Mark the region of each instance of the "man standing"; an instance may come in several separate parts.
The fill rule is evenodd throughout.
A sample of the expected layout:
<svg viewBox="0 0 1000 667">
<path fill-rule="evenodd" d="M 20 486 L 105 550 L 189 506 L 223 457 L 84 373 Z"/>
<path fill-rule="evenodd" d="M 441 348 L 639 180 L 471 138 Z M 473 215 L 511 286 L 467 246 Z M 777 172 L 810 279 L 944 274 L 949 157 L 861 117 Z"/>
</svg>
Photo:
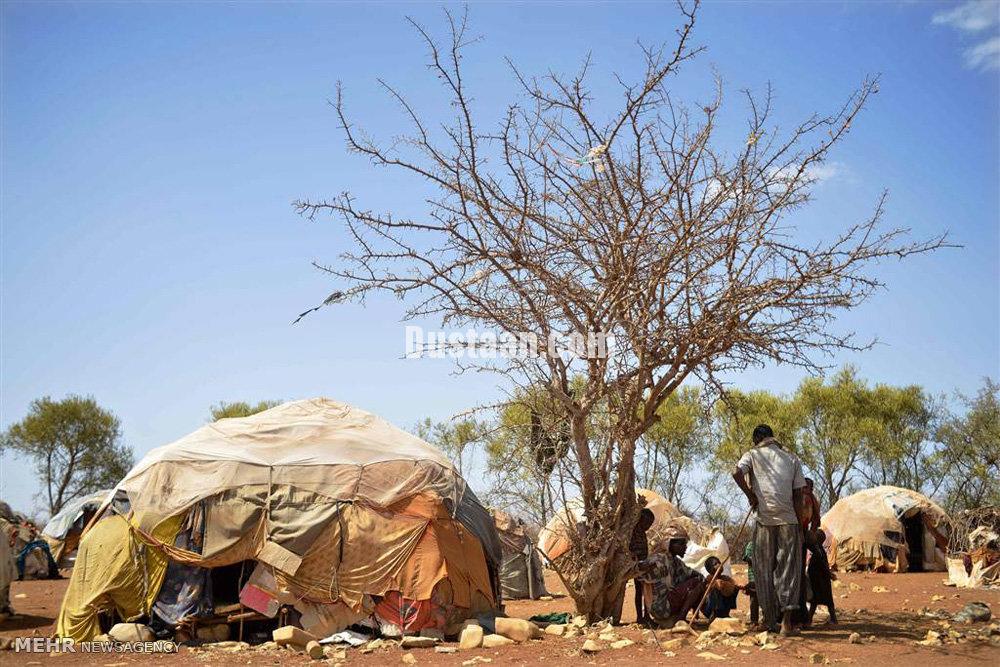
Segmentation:
<svg viewBox="0 0 1000 667">
<path fill-rule="evenodd" d="M 757 596 L 763 611 L 765 624 L 769 630 L 776 630 L 780 618 L 782 635 L 788 635 L 795 631 L 793 619 L 799 609 L 803 570 L 803 535 L 801 527 L 803 511 L 803 488 L 805 484 L 801 461 L 793 454 L 786 451 L 774 437 L 772 429 L 766 425 L 758 425 L 753 432 L 753 446 L 739 461 L 733 475 L 734 480 L 747 497 L 752 510 L 756 510 L 757 516 L 754 534 L 754 566 Z"/>
</svg>

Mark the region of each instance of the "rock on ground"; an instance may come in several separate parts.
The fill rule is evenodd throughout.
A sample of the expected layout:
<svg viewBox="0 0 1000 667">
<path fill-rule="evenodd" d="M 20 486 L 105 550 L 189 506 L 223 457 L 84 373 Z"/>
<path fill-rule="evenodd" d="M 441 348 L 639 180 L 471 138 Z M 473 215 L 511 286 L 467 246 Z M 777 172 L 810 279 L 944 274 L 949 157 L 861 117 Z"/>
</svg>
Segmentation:
<svg viewBox="0 0 1000 667">
<path fill-rule="evenodd" d="M 462 631 L 459 638 L 459 648 L 464 649 L 472 649 L 480 646 L 484 637 L 484 633 L 482 627 L 477 625 L 467 625 Z"/>
<path fill-rule="evenodd" d="M 118 623 L 112 627 L 108 634 L 111 639 L 120 642 L 142 642 L 153 641 L 155 637 L 151 629 L 146 625 L 139 623 Z"/>
<path fill-rule="evenodd" d="M 491 634 L 483 636 L 481 646 L 484 648 L 494 648 L 509 645 L 514 643 L 514 640 L 499 634 Z"/>
</svg>

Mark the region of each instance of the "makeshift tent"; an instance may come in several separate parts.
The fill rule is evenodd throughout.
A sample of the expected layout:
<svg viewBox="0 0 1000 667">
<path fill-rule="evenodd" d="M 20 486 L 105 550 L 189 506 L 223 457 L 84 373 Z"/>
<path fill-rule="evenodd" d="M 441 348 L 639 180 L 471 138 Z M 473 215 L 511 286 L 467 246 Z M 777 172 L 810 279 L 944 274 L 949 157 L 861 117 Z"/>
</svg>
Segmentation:
<svg viewBox="0 0 1000 667">
<path fill-rule="evenodd" d="M 1000 506 L 988 506 L 960 512 L 953 520 L 947 561 L 950 581 L 957 586 L 970 588 L 1000 586 Z"/>
<path fill-rule="evenodd" d="M 114 493 L 131 504 L 126 514 L 102 507 L 99 520 L 82 536 L 76 567 L 58 619 L 57 635 L 85 641 L 99 634 L 98 612 L 115 609 L 123 620 L 147 616 L 158 630 L 195 623 L 201 615 L 219 618 L 219 603 L 228 590 L 262 619 L 296 619 L 306 629 L 323 637 L 360 621 L 380 624 L 385 631 L 410 632 L 424 628 L 457 629 L 466 617 L 499 606 L 500 543 L 491 518 L 448 459 L 431 445 L 362 410 L 323 398 L 287 403 L 249 417 L 218 420 L 175 442 L 151 451 L 127 474 Z"/>
<path fill-rule="evenodd" d="M 68 503 L 49 520 L 42 531 L 42 537 L 49 545 L 52 556 L 60 567 L 66 567 L 70 565 L 78 547 L 80 537 L 84 528 L 102 504 L 111 494 L 111 490 L 105 489 L 76 499 Z"/>
<path fill-rule="evenodd" d="M 493 517 L 500 539 L 503 558 L 500 576 L 504 599 L 536 599 L 547 594 L 544 583 L 543 571 L 534 540 L 524 522 L 501 510 L 493 510 Z"/>
<path fill-rule="evenodd" d="M 912 490 L 890 486 L 879 486 L 861 491 L 841 499 L 822 517 L 821 524 L 826 533 L 830 565 L 844 571 L 867 569 L 890 572 L 923 571 L 943 571 L 947 569 L 945 553 L 950 520 L 944 510 L 925 496 Z"/>
<path fill-rule="evenodd" d="M 638 488 L 636 492 L 645 502 L 645 507 L 651 510 L 655 519 L 646 536 L 652 554 L 666 547 L 664 532 L 669 524 L 676 523 L 684 527 L 690 537 L 683 560 L 686 564 L 696 569 L 703 569 L 704 563 L 712 554 L 723 560 L 729 555 L 728 545 L 720 530 L 699 523 L 684 515 L 672 504 L 654 491 Z M 558 511 L 539 533 L 538 542 L 540 550 L 551 562 L 570 551 L 572 529 L 579 537 L 583 538 L 583 504 L 580 498 L 569 500 L 565 507 Z M 728 574 L 731 570 L 727 562 L 725 569 Z"/>
</svg>

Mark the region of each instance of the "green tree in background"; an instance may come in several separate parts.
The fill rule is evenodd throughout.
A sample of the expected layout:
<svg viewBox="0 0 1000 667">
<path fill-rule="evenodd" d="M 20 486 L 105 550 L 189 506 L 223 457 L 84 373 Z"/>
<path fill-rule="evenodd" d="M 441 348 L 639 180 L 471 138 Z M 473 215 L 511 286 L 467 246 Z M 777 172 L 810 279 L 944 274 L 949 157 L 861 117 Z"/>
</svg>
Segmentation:
<svg viewBox="0 0 1000 667">
<path fill-rule="evenodd" d="M 93 398 L 72 395 L 60 401 L 45 397 L 32 401 L 27 417 L 12 425 L 3 435 L 3 445 L 31 459 L 34 463 L 36 472 L 44 488 L 39 494 L 45 497 L 50 515 L 57 513 L 66 503 L 80 497 L 114 485 L 126 474 L 133 462 L 133 450 L 120 442 L 121 432 L 119 420 L 113 413 L 100 407 Z"/>
<path fill-rule="evenodd" d="M 658 419 L 639 440 L 636 461 L 637 485 L 657 492 L 676 506 L 683 505 L 685 490 L 684 478 L 706 459 L 710 452 L 711 419 L 704 408 L 700 391 L 696 388 L 684 387 L 668 397 L 657 409 Z"/>
<path fill-rule="evenodd" d="M 470 446 L 483 441 L 487 432 L 487 425 L 473 419 L 464 419 L 447 422 L 433 423 L 429 417 L 417 424 L 414 430 L 417 435 L 442 450 L 454 463 L 460 474 L 465 476 L 467 459 L 466 453 Z"/>
<path fill-rule="evenodd" d="M 787 397 L 761 390 L 748 392 L 730 390 L 724 399 L 716 403 L 713 413 L 713 429 L 716 442 L 715 459 L 711 465 L 722 472 L 731 472 L 742 454 L 750 448 L 752 432 L 758 424 L 769 424 L 774 431 L 776 439 L 791 451 L 798 452 L 797 443 L 802 423 L 802 416 L 795 401 Z"/>
<path fill-rule="evenodd" d="M 241 401 L 237 402 L 220 402 L 210 408 L 210 421 L 216 421 L 226 418 L 233 418 L 246 417 L 269 409 L 277 406 L 281 404 L 281 400 L 262 400 L 255 404 Z"/>
<path fill-rule="evenodd" d="M 960 397 L 967 407 L 967 412 L 962 416 L 950 416 L 945 419 L 938 431 L 937 437 L 942 446 L 936 455 L 937 473 L 943 480 L 942 489 L 946 508 L 951 512 L 991 505 L 1000 505 L 1000 384 L 987 378 L 975 398 Z"/>
</svg>

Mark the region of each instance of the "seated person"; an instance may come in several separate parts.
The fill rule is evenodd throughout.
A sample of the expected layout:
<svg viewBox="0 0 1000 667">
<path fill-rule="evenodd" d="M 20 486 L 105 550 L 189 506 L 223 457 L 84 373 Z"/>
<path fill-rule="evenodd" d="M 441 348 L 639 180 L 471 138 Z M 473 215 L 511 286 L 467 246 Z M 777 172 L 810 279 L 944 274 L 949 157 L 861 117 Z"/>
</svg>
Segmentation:
<svg viewBox="0 0 1000 667">
<path fill-rule="evenodd" d="M 666 553 L 657 553 L 636 565 L 637 579 L 651 585 L 652 592 L 648 611 L 654 623 L 661 628 L 671 628 L 679 620 L 685 618 L 687 614 L 700 600 L 705 589 L 705 578 L 684 564 L 680 557 L 687 551 L 688 534 L 682 526 L 671 523 L 666 530 Z"/>
<path fill-rule="evenodd" d="M 836 612 L 832 590 L 832 581 L 837 576 L 831 572 L 826 552 L 823 546 L 826 538 L 824 532 L 820 529 L 812 533 L 808 538 L 807 548 L 811 554 L 807 568 L 807 574 L 812 594 L 808 611 L 808 621 L 810 625 L 818 605 L 825 605 L 829 612 L 829 624 L 837 624 Z"/>
<path fill-rule="evenodd" d="M 711 620 L 715 618 L 729 617 L 731 612 L 737 605 L 737 596 L 742 587 L 737 584 L 730 576 L 723 574 L 721 561 L 716 556 L 710 556 L 705 563 L 705 567 L 708 574 L 708 579 L 711 583 L 711 588 L 703 606 L 702 611 L 707 619 Z"/>
</svg>

